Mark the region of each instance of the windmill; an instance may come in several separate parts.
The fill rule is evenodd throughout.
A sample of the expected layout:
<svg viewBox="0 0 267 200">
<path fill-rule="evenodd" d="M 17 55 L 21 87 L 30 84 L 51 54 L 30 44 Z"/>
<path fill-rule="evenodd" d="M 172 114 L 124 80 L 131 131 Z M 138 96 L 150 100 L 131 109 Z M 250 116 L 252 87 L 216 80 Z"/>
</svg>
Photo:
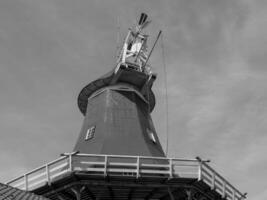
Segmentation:
<svg viewBox="0 0 267 200">
<path fill-rule="evenodd" d="M 154 127 L 150 114 L 155 106 L 155 97 L 151 89 L 156 76 L 146 64 L 148 59 L 147 46 L 147 42 L 148 36 L 142 33 L 143 28 L 148 24 L 147 15 L 142 13 L 138 24 L 134 29 L 130 29 L 124 42 L 120 55 L 118 59 L 116 68 L 109 73 L 90 83 L 81 90 L 78 99 L 78 106 L 80 110 L 85 117 L 80 135 L 74 149 L 75 152 L 78 151 L 82 153 L 130 155 L 141 156 L 149 156 L 164 157 L 164 153 L 161 146 Z"/>
<path fill-rule="evenodd" d="M 172 199 L 200 200 L 217 199 L 240 200 L 246 198 L 243 194 L 209 166 L 206 161 L 199 159 L 169 158 L 164 154 L 150 115 L 155 106 L 155 97 L 152 90 L 153 83 L 157 78 L 148 64 L 148 60 L 160 35 L 161 31 L 149 53 L 147 43 L 149 36 L 143 33 L 143 29 L 151 22 L 146 14 L 142 13 L 136 26 L 130 29 L 125 39 L 115 67 L 110 72 L 91 82 L 82 89 L 78 97 L 78 106 L 84 117 L 83 125 L 72 153 L 65 153 L 59 158 L 10 181 L 6 184 L 55 200 L 120 199 Z"/>
</svg>

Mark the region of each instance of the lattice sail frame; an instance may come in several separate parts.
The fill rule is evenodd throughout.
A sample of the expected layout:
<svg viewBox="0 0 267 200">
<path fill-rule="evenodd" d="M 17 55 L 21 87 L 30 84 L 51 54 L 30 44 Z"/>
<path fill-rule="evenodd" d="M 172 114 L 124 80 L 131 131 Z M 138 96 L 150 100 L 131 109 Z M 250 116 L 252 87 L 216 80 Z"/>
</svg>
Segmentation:
<svg viewBox="0 0 267 200">
<path fill-rule="evenodd" d="M 152 73 L 151 68 L 147 65 L 148 57 L 148 50 L 147 43 L 149 35 L 143 33 L 143 29 L 152 21 L 147 20 L 147 15 L 143 13 L 142 13 L 138 24 L 134 28 L 130 28 L 126 37 L 118 58 L 117 63 L 118 68 L 122 65 L 127 66 L 125 67 L 130 67 L 138 71 L 143 72 L 147 74 L 151 74 Z"/>
</svg>

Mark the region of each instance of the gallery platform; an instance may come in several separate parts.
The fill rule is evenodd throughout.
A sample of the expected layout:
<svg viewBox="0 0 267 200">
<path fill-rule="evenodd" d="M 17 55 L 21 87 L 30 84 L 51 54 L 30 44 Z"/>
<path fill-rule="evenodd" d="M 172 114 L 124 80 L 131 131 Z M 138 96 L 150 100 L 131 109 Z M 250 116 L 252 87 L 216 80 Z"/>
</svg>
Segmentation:
<svg viewBox="0 0 267 200">
<path fill-rule="evenodd" d="M 12 180 L 7 183 L 8 185 L 37 194 L 41 195 L 53 200 L 90 199 L 186 199 L 217 199 L 240 200 L 246 197 L 214 170 L 204 161 L 200 159 L 181 159 L 175 158 L 153 157 L 114 155 L 100 155 L 71 153 L 62 155 L 59 159 L 55 160 Z"/>
</svg>

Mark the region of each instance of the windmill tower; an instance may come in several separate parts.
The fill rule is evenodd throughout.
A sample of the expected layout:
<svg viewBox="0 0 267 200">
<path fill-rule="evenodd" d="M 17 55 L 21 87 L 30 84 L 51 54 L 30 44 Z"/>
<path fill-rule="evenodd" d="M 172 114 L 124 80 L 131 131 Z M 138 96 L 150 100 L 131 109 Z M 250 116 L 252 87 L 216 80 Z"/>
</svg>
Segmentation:
<svg viewBox="0 0 267 200">
<path fill-rule="evenodd" d="M 146 64 L 148 59 L 147 44 L 148 36 L 142 33 L 143 28 L 149 23 L 146 14 L 142 14 L 138 24 L 134 29 L 130 29 L 126 38 L 122 49 L 118 59 L 116 68 L 106 75 L 92 82 L 83 88 L 78 97 L 78 106 L 83 115 L 85 115 L 83 126 L 76 144 L 74 150 L 81 153 L 130 155 L 143 156 L 147 156 L 164 157 L 164 153 L 159 141 L 150 115 L 155 105 L 155 97 L 151 89 L 153 83 L 156 77 Z"/>
<path fill-rule="evenodd" d="M 82 89 L 78 97 L 78 107 L 85 118 L 76 144 L 72 153 L 64 153 L 57 159 L 8 182 L 7 184 L 54 200 L 125 199 L 132 199 L 136 200 L 143 199 L 198 200 L 212 200 L 217 199 L 240 200 L 246 198 L 243 194 L 216 172 L 204 161 L 199 158 L 189 159 L 167 158 L 164 153 L 154 127 L 150 114 L 153 110 L 155 105 L 155 97 L 151 89 L 156 77 L 147 63 L 152 51 L 148 52 L 147 44 L 148 36 L 142 31 L 150 22 L 146 14 L 142 13 L 137 25 L 129 31 L 126 37 L 115 67 L 112 71 L 90 83 Z"/>
</svg>

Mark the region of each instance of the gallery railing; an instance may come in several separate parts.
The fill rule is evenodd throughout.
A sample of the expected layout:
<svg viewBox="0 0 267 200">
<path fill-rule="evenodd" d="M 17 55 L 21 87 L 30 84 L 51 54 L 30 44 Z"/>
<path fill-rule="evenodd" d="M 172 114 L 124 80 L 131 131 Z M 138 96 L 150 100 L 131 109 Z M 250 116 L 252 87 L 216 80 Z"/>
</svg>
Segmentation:
<svg viewBox="0 0 267 200">
<path fill-rule="evenodd" d="M 209 166 L 204 162 L 199 159 L 183 159 L 159 157 L 132 156 L 116 155 L 81 154 L 80 154 L 66 154 L 58 159 L 44 165 L 10 181 L 6 184 L 24 190 L 33 190 L 46 184 L 50 184 L 54 180 L 67 173 L 75 171 L 76 172 L 82 171 L 90 175 L 111 176 L 134 176 L 138 179 L 144 177 L 165 177 L 169 179 L 176 178 L 189 178 L 196 179 L 205 183 L 212 189 L 219 193 L 223 198 L 231 200 L 240 200 L 245 198 L 245 196 Z"/>
</svg>

